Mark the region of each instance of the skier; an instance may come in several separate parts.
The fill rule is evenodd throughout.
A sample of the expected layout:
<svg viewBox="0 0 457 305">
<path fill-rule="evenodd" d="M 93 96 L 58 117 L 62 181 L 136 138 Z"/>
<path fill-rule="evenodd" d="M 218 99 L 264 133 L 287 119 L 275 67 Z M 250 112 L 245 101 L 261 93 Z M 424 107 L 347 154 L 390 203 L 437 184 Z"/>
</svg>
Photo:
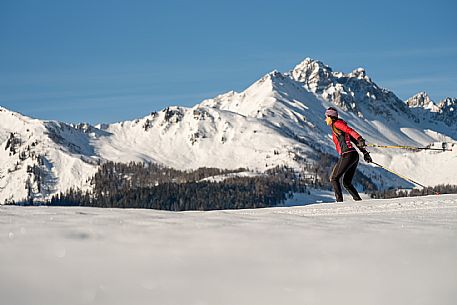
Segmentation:
<svg viewBox="0 0 457 305">
<path fill-rule="evenodd" d="M 341 177 L 343 177 L 343 185 L 352 196 L 354 200 L 361 200 L 360 196 L 355 188 L 352 184 L 352 180 L 358 164 L 359 156 L 352 143 L 353 142 L 364 155 L 364 160 L 369 163 L 373 161 L 367 150 L 365 149 L 366 145 L 365 141 L 356 131 L 349 127 L 345 121 L 338 118 L 338 110 L 330 106 L 325 112 L 327 125 L 331 126 L 333 141 L 340 156 L 340 158 L 334 167 L 330 177 L 330 181 L 334 190 L 337 203 L 343 201 L 343 197 L 340 182 Z"/>
</svg>

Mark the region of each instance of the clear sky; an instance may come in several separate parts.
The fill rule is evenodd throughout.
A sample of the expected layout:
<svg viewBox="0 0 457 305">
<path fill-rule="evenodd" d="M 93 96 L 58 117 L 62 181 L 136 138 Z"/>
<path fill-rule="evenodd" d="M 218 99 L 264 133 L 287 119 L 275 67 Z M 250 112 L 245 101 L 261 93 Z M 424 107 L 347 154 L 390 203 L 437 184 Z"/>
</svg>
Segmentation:
<svg viewBox="0 0 457 305">
<path fill-rule="evenodd" d="M 171 105 L 191 106 L 205 99 L 230 90 L 241 91 L 265 74 L 275 69 L 286 73 L 306 57 L 319 59 L 337 71 L 349 72 L 358 67 L 364 67 L 371 78 L 379 85 L 393 91 L 403 100 L 419 91 L 427 91 L 436 102 L 447 96 L 457 97 L 457 0 L 414 1 L 387 0 L 379 1 L 305 1 L 261 1 L 237 0 L 223 1 L 127 0 L 123 1 L 71 0 L 0 0 L 0 105 L 36 118 L 61 120 L 68 122 L 111 122 L 136 118 Z"/>
</svg>

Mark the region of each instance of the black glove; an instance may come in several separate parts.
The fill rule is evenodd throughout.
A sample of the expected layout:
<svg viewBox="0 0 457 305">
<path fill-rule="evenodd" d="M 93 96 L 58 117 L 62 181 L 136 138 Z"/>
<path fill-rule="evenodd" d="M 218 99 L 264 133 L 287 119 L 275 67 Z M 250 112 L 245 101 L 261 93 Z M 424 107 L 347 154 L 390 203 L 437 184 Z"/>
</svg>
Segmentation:
<svg viewBox="0 0 457 305">
<path fill-rule="evenodd" d="M 361 137 L 356 141 L 358 141 L 357 146 L 360 150 L 362 150 L 367 146 L 365 140 Z"/>
<path fill-rule="evenodd" d="M 368 151 L 365 150 L 363 153 L 364 159 L 367 163 L 369 163 L 373 162 L 373 161 Z"/>
</svg>

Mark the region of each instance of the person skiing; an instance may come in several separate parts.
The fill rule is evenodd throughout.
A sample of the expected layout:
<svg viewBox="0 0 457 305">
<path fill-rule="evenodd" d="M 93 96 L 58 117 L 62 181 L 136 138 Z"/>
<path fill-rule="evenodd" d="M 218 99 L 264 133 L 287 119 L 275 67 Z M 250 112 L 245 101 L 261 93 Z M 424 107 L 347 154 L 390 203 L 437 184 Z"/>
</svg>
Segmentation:
<svg viewBox="0 0 457 305">
<path fill-rule="evenodd" d="M 330 178 L 337 202 L 343 201 L 343 197 L 340 182 L 341 177 L 343 177 L 343 185 L 353 198 L 355 200 L 362 200 L 356 189 L 352 184 L 352 180 L 357 168 L 359 157 L 358 153 L 352 143 L 354 143 L 364 156 L 364 160 L 369 163 L 373 161 L 368 151 L 365 149 L 366 145 L 365 141 L 360 134 L 348 126 L 344 120 L 338 118 L 338 112 L 336 108 L 330 107 L 325 111 L 327 125 L 331 126 L 332 130 L 332 138 L 340 158 L 333 168 Z"/>
</svg>

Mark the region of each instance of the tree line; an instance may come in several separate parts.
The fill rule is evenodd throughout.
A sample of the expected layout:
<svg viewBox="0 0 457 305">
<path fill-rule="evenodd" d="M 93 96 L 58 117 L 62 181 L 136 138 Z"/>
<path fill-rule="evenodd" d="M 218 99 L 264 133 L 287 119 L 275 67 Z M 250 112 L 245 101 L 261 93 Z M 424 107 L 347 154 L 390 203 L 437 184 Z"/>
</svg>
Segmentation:
<svg viewBox="0 0 457 305">
<path fill-rule="evenodd" d="M 442 194 L 457 194 L 457 185 L 444 184 L 440 184 L 433 187 L 429 187 L 420 189 L 402 190 L 396 189 L 392 189 L 380 191 L 375 191 L 370 193 L 371 198 L 380 199 L 386 199 L 404 197 L 412 197 L 429 195 Z"/>
<path fill-rule="evenodd" d="M 246 169 L 226 170 L 214 168 L 201 168 L 190 171 L 181 171 L 156 164 L 132 163 L 125 164 L 109 162 L 102 165 L 99 170 L 90 181 L 93 186 L 93 192 L 71 189 L 66 192 L 53 196 L 47 204 L 54 206 L 83 206 L 117 208 L 148 208 L 174 211 L 232 209 L 270 207 L 280 205 L 295 192 L 307 192 L 307 185 L 310 181 L 294 169 L 282 166 L 271 169 L 262 174 L 247 177 L 232 175 L 219 180 L 204 180 L 205 178 L 242 172 L 246 172 Z"/>
</svg>

